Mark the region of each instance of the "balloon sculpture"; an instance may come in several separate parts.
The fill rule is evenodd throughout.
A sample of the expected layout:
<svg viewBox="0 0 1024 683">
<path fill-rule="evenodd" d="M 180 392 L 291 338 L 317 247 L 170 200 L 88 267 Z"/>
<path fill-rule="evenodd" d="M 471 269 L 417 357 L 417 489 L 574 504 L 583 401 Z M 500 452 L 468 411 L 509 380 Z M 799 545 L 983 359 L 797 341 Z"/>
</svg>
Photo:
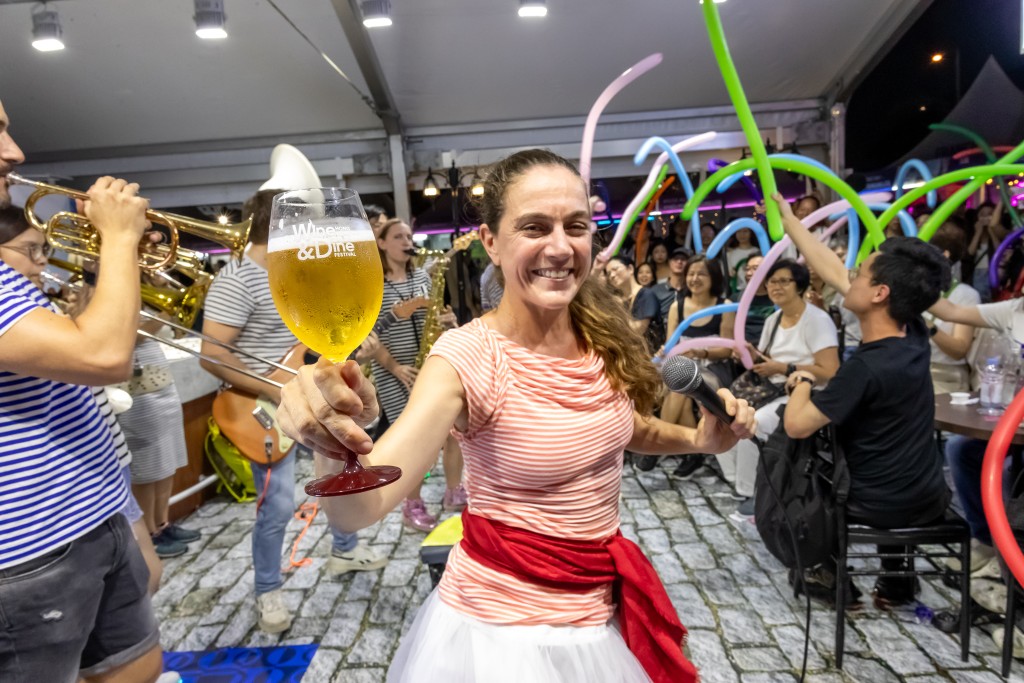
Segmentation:
<svg viewBox="0 0 1024 683">
<path fill-rule="evenodd" d="M 791 243 L 784 234 L 778 206 L 770 201 L 765 204 L 766 233 L 760 223 L 747 218 L 734 221 L 708 245 L 702 245 L 697 210 L 712 191 L 724 192 L 734 183 L 741 180 L 757 200 L 777 192 L 773 170 L 783 170 L 809 177 L 834 191 L 842 199 L 816 211 L 802 220 L 809 227 L 831 216 L 836 221 L 820 237 L 825 240 L 845 224 L 848 229 L 848 269 L 861 262 L 886 239 L 883 228 L 896 217 L 905 235 L 928 241 L 951 214 L 989 180 L 1024 173 L 1024 165 L 1014 163 L 1024 155 L 1024 141 L 997 159 L 989 146 L 962 130 L 986 152 L 990 163 L 945 173 L 936 177 L 918 160 L 907 161 L 897 173 L 895 197 L 888 192 L 860 195 L 830 169 L 814 159 L 794 154 L 767 154 L 726 43 L 717 3 L 705 2 L 701 6 L 713 52 L 752 156 L 732 163 L 712 160 L 708 170 L 715 171 L 694 189 L 678 155 L 713 138 L 712 131 L 671 144 L 661 137 L 650 137 L 639 149 L 633 161 L 640 166 L 656 146 L 661 152 L 649 171 L 647 180 L 623 214 L 611 243 L 597 257 L 604 263 L 619 251 L 642 208 L 650 202 L 665 177 L 667 165 L 672 164 L 687 199 L 680 219 L 689 221 L 695 249 L 713 258 L 738 229 L 752 229 L 765 258 L 748 283 L 738 304 L 724 304 L 701 310 L 682 321 L 664 347 L 665 355 L 674 355 L 693 348 L 724 347 L 734 348 L 747 369 L 754 363 L 743 339 L 747 314 L 754 295 L 770 268 Z M 651 54 L 620 75 L 602 93 L 588 115 L 581 152 L 581 173 L 589 183 L 594 132 L 601 112 L 620 90 L 661 62 L 661 54 Z M 693 320 L 731 311 L 737 312 L 733 339 L 715 337 L 679 341 Z M 919 230 L 907 211 L 908 207 L 923 196 L 933 212 Z M 959 181 L 965 184 L 940 204 L 936 190 Z M 913 171 L 923 179 L 920 186 L 904 191 L 908 172 Z M 999 248 L 1004 251 L 1012 240 L 1024 235 L 1024 230 L 1017 230 Z M 1024 414 L 1024 399 L 1020 400 L 1018 419 Z"/>
</svg>

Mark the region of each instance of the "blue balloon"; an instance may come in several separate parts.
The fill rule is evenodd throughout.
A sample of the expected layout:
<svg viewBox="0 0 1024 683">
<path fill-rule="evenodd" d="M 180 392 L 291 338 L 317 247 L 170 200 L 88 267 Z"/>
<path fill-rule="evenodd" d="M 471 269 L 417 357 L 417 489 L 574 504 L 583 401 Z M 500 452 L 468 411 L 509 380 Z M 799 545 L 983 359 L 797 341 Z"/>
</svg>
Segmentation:
<svg viewBox="0 0 1024 683">
<path fill-rule="evenodd" d="M 754 232 L 763 256 L 771 247 L 769 237 L 761 223 L 748 217 L 743 217 L 730 222 L 713 240 L 707 249 L 706 256 L 710 259 L 715 258 L 731 237 L 737 232 L 743 229 L 749 229 Z"/>
<path fill-rule="evenodd" d="M 693 187 L 681 161 L 669 142 L 660 136 L 651 136 L 641 147 L 634 156 L 635 165 L 640 166 L 650 153 L 653 148 L 657 147 L 666 153 L 675 170 L 684 190 L 685 195 L 688 200 L 693 197 L 694 191 Z M 699 254 L 703 249 L 700 236 L 699 212 L 695 212 L 691 219 L 691 232 L 694 241 L 695 251 Z"/>
<path fill-rule="evenodd" d="M 915 159 L 910 159 L 903 164 L 898 170 L 894 184 L 896 187 L 894 198 L 899 199 L 904 193 L 904 185 L 907 175 L 910 170 L 915 170 L 920 176 L 925 183 L 933 179 L 933 175 L 928 168 L 921 160 Z M 937 202 L 937 192 L 931 189 L 926 196 L 926 200 L 928 207 L 934 209 Z"/>
<path fill-rule="evenodd" d="M 721 304 L 706 308 L 691 315 L 681 322 L 665 345 L 664 348 L 666 354 L 672 350 L 679 341 L 683 334 L 694 321 L 706 317 L 737 311 L 739 307 L 739 303 L 730 303 L 726 304 Z"/>
</svg>

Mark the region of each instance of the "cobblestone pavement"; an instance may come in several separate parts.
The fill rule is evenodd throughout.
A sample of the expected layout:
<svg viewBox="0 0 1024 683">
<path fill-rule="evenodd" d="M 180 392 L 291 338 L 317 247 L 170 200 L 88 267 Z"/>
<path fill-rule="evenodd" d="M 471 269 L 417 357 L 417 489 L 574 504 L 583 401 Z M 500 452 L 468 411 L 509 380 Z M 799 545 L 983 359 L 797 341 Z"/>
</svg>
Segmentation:
<svg viewBox="0 0 1024 683">
<path fill-rule="evenodd" d="M 186 555 L 166 561 L 162 586 L 154 600 L 165 650 L 202 650 L 208 648 L 320 643 L 304 683 L 358 683 L 383 681 L 387 663 L 431 586 L 427 570 L 419 561 L 418 550 L 423 534 L 405 529 L 397 512 L 359 535 L 392 559 L 385 569 L 331 578 L 324 568 L 331 541 L 321 512 L 299 544 L 299 556 L 310 556 L 313 564 L 290 571 L 283 588 L 296 620 L 284 634 L 269 635 L 256 630 L 250 545 L 254 506 L 211 500 L 182 523 L 202 531 L 203 537 Z M 690 652 L 706 683 L 797 681 L 803 650 L 804 603 L 792 598 L 784 569 L 761 545 L 754 525 L 727 520 L 737 504 L 728 496 L 728 488 L 706 467 L 692 481 L 680 482 L 667 477 L 676 461 L 672 457 L 650 473 L 638 473 L 627 467 L 622 489 L 623 534 L 639 542 L 657 569 L 690 634 Z M 844 672 L 833 670 L 834 613 L 814 605 L 807 681 L 819 683 L 913 681 L 999 682 L 999 654 L 986 629 L 973 629 L 970 661 L 960 662 L 958 640 L 933 628 L 879 612 L 869 605 L 847 624 Z M 934 583 L 925 585 L 920 600 L 937 612 L 957 604 L 956 592 Z M 438 510 L 444 489 L 443 476 L 433 476 L 422 489 L 430 510 Z M 305 523 L 293 519 L 287 538 L 288 550 Z M 309 477 L 312 462 L 300 459 L 297 470 L 300 481 Z M 1024 665 L 1016 660 L 1010 680 L 1024 680 Z M 867 594 L 873 580 L 867 577 L 860 586 Z M 299 483 L 295 500 L 305 499 Z"/>
</svg>

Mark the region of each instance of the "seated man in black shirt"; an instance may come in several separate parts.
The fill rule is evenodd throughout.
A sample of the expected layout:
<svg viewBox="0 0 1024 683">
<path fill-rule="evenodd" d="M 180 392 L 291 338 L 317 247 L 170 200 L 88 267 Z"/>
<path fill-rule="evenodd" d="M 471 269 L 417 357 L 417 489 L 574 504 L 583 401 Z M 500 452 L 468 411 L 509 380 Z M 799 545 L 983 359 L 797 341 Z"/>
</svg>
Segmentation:
<svg viewBox="0 0 1024 683">
<path fill-rule="evenodd" d="M 926 524 L 942 516 L 951 498 L 943 477 L 942 460 L 934 441 L 934 396 L 930 379 L 930 352 L 928 332 L 921 315 L 950 286 L 950 265 L 936 247 L 914 238 L 890 238 L 858 268 L 848 272 L 837 256 L 805 229 L 784 200 L 779 202 L 786 231 L 814 269 L 844 296 L 844 306 L 858 317 L 863 333 L 863 342 L 822 391 L 812 396 L 813 376 L 799 371 L 790 375 L 786 388 L 792 393 L 784 415 L 785 432 L 793 438 L 805 438 L 833 422 L 850 471 L 851 487 L 847 508 L 848 518 L 883 529 Z M 915 590 L 911 579 L 880 579 L 876 585 L 876 603 L 890 604 L 912 600 Z M 885 568 L 899 569 L 901 559 L 883 560 Z M 899 549 L 880 548 L 880 553 Z"/>
</svg>

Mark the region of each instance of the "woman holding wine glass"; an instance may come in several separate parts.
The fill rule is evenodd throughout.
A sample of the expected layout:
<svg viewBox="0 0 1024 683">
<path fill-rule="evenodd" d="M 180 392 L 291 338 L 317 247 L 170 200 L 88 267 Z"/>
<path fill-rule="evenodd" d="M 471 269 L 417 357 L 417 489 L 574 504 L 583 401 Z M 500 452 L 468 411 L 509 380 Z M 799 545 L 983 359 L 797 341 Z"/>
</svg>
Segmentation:
<svg viewBox="0 0 1024 683">
<path fill-rule="evenodd" d="M 343 528 L 358 528 L 381 519 L 417 485 L 452 429 L 464 450 L 469 507 L 463 514 L 464 539 L 453 547 L 439 587 L 427 599 L 390 665 L 388 681 L 555 680 L 696 681 L 696 671 L 682 653 L 685 632 L 654 570 L 639 549 L 619 534 L 619 499 L 624 447 L 639 453 L 721 452 L 752 433 L 754 415 L 746 403 L 720 391 L 728 412 L 736 417 L 731 426 L 705 416 L 695 429 L 667 424 L 650 416 L 660 381 L 641 337 L 606 287 L 588 278 L 593 257 L 586 187 L 572 163 L 548 151 L 529 149 L 499 162 L 489 175 L 482 204 L 481 241 L 505 280 L 505 295 L 496 310 L 440 337 L 420 373 L 404 412 L 375 445 L 361 428 L 376 415 L 373 391 L 353 363 L 308 365 L 285 388 L 280 417 L 286 431 L 327 456 L 344 457 L 350 447 L 368 464 L 398 464 L 405 474 L 396 484 L 323 501 L 331 521 Z M 340 469 L 336 461 L 322 457 L 324 466 Z"/>
</svg>

